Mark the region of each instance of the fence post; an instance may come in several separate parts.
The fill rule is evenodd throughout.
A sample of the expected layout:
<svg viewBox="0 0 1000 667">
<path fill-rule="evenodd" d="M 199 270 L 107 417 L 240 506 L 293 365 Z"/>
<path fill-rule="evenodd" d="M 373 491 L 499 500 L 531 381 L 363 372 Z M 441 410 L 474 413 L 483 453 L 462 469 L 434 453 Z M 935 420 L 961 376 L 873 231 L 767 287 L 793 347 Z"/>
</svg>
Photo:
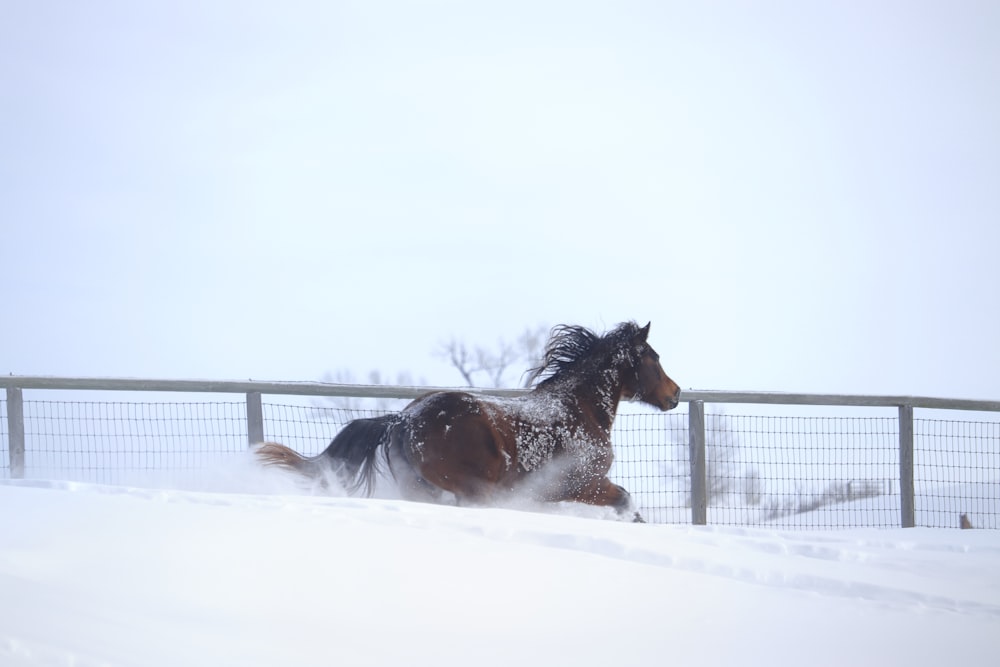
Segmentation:
<svg viewBox="0 0 1000 667">
<path fill-rule="evenodd" d="M 900 405 L 899 410 L 899 459 L 901 526 L 906 528 L 915 526 L 914 450 L 914 436 L 913 409 L 912 405 Z"/>
<path fill-rule="evenodd" d="M 10 474 L 11 478 L 23 478 L 25 473 L 25 438 L 22 390 L 16 387 L 7 387 L 6 392 Z"/>
<path fill-rule="evenodd" d="M 263 418 L 261 393 L 253 391 L 246 394 L 246 406 L 247 424 L 248 444 L 253 445 L 264 441 L 264 437 Z"/>
<path fill-rule="evenodd" d="M 691 517 L 693 525 L 707 525 L 707 494 L 706 471 L 704 401 L 699 400 L 689 402 L 689 456 L 691 476 Z"/>
</svg>

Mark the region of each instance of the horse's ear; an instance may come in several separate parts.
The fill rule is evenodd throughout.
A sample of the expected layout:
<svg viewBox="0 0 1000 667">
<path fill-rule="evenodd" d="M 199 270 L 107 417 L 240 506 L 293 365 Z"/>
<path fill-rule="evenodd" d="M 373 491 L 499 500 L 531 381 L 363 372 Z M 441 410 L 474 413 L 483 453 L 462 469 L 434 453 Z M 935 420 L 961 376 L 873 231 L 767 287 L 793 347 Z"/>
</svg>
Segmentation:
<svg viewBox="0 0 1000 667">
<path fill-rule="evenodd" d="M 638 333 L 636 339 L 638 341 L 645 342 L 647 339 L 649 333 L 651 322 L 648 322 Z"/>
</svg>

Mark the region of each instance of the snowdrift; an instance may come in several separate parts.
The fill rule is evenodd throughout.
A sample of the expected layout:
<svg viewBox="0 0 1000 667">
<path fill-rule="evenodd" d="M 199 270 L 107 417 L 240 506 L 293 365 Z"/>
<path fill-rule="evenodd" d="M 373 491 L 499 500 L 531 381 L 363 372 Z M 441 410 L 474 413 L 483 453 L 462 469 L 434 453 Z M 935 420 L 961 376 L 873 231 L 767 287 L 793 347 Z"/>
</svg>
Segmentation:
<svg viewBox="0 0 1000 667">
<path fill-rule="evenodd" d="M 354 665 L 666 664 L 693 665 L 995 664 L 1000 622 L 1000 531 L 932 529 L 857 529 L 819 533 L 622 523 L 557 514 L 431 506 L 395 500 L 367 500 L 274 493 L 203 492 L 44 481 L 0 483 L 0 666 Z"/>
</svg>

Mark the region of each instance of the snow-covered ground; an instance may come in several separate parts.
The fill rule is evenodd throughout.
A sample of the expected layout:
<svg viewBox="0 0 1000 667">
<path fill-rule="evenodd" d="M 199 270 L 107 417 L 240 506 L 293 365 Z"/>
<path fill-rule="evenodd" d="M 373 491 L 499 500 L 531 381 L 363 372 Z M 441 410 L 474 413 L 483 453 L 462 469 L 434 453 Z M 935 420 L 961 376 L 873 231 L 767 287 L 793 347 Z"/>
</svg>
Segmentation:
<svg viewBox="0 0 1000 667">
<path fill-rule="evenodd" d="M 0 482 L 0 666 L 133 666 L 486 665 L 996 665 L 1000 646 L 1000 531 L 941 529 L 853 529 L 817 532 L 622 523 L 599 518 L 599 512 L 564 507 L 557 513 L 430 506 L 389 499 L 373 500 L 307 495 L 289 482 L 250 476 L 236 484 L 224 476 L 195 490 L 178 485 L 124 487 L 46 480 Z"/>
</svg>

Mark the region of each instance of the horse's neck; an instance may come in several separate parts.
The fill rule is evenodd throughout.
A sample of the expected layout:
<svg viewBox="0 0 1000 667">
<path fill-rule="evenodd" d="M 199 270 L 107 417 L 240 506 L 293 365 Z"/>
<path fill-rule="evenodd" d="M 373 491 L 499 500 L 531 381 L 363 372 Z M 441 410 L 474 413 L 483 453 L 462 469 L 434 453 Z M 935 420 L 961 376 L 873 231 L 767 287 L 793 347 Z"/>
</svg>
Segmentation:
<svg viewBox="0 0 1000 667">
<path fill-rule="evenodd" d="M 619 372 L 609 372 L 607 378 L 603 381 L 594 385 L 591 390 L 595 409 L 594 414 L 601 427 L 610 434 L 622 393 L 622 383 Z"/>
<path fill-rule="evenodd" d="M 601 429 L 610 433 L 621 397 L 622 383 L 619 372 L 609 371 L 602 374 L 596 382 L 593 378 L 575 378 L 570 382 L 553 387 L 551 391 L 567 409 L 581 411 L 580 417 L 592 417 Z"/>
</svg>

